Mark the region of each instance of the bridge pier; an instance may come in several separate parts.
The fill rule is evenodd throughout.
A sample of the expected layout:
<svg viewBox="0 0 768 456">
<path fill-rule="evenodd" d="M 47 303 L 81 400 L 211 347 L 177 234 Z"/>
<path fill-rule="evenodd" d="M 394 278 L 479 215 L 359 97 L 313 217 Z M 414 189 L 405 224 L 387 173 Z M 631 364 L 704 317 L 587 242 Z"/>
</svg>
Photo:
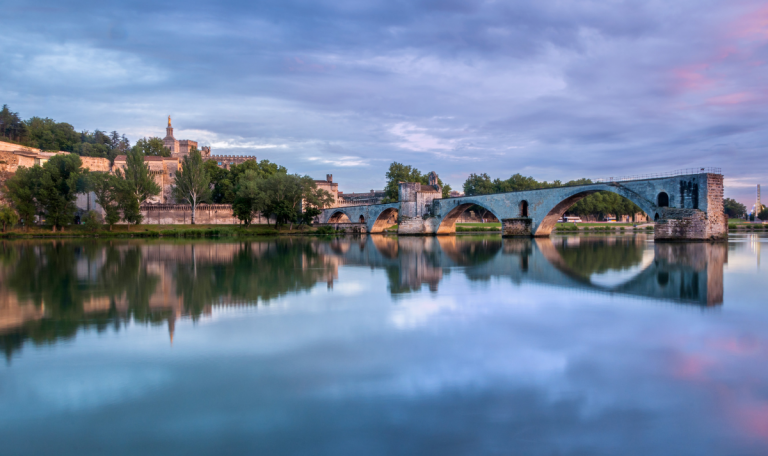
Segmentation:
<svg viewBox="0 0 768 456">
<path fill-rule="evenodd" d="M 532 219 L 525 217 L 520 218 L 501 219 L 502 227 L 502 237 L 532 237 Z"/>
</svg>

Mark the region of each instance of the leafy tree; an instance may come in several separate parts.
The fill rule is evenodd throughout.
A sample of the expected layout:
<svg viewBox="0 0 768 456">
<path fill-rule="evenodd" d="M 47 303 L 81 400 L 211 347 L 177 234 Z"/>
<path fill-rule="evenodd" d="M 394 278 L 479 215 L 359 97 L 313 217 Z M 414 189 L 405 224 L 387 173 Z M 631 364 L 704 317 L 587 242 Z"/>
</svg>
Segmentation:
<svg viewBox="0 0 768 456">
<path fill-rule="evenodd" d="M 204 165 L 201 153 L 195 148 L 186 156 L 182 160 L 181 167 L 176 173 L 174 180 L 173 195 L 179 201 L 184 201 L 191 205 L 191 224 L 195 224 L 196 207 L 202 202 L 209 202 L 211 197 L 210 182 L 210 178 Z"/>
<path fill-rule="evenodd" d="M 171 157 L 171 150 L 165 147 L 162 138 L 157 137 L 146 138 L 139 139 L 133 147 L 133 149 L 138 149 L 146 156 L 154 156 Z"/>
<path fill-rule="evenodd" d="M 265 210 L 266 206 L 266 197 L 262 190 L 262 179 L 255 170 L 248 170 L 238 178 L 237 185 L 235 191 L 236 195 L 233 204 L 233 214 L 247 226 L 250 225 L 252 218 L 259 212 Z"/>
<path fill-rule="evenodd" d="M 35 215 L 41 212 L 41 208 L 37 198 L 37 191 L 43 171 L 42 167 L 36 165 L 31 168 L 24 167 L 20 167 L 14 175 L 6 180 L 5 185 L 5 194 L 10 200 L 14 208 L 19 215 L 22 223 L 26 231 L 35 223 Z"/>
<path fill-rule="evenodd" d="M 147 199 L 160 193 L 161 189 L 151 176 L 148 164 L 144 162 L 144 155 L 139 149 L 131 149 L 127 155 L 125 169 L 118 169 L 115 174 L 118 179 L 118 188 L 120 195 L 119 200 L 123 213 L 124 219 L 130 223 L 140 224 L 142 219 L 140 212 L 140 205 Z"/>
<path fill-rule="evenodd" d="M 729 198 L 725 198 L 723 201 L 724 210 L 726 214 L 729 218 L 740 218 L 744 216 L 747 211 L 746 207 L 742 204 L 733 199 Z"/>
<path fill-rule="evenodd" d="M 92 210 L 84 214 L 81 220 L 86 230 L 91 231 L 96 231 L 102 224 L 101 215 L 97 212 Z"/>
<path fill-rule="evenodd" d="M 287 174 L 286 168 L 266 160 L 258 162 L 254 160 L 249 160 L 241 164 L 232 166 L 229 170 L 218 167 L 216 162 L 212 160 L 207 160 L 205 166 L 211 177 L 212 193 L 212 199 L 214 203 L 221 204 L 234 204 L 236 197 L 236 188 L 240 177 L 248 171 L 253 171 L 258 178 L 265 178 L 277 173 Z"/>
<path fill-rule="evenodd" d="M 7 227 L 9 226 L 13 227 L 18 222 L 19 218 L 18 214 L 10 207 L 6 205 L 0 205 L 0 223 L 2 226 L 2 231 L 5 232 Z"/>
<path fill-rule="evenodd" d="M 51 223 L 54 232 L 57 228 L 71 223 L 77 210 L 75 203 L 77 194 L 85 191 L 87 187 L 81 160 L 76 154 L 55 155 L 43 165 L 36 197 L 45 212 L 47 221 Z"/>
<path fill-rule="evenodd" d="M 763 221 L 767 221 L 768 219 L 768 207 L 767 209 L 764 205 L 762 209 L 758 214 L 757 217 L 758 218 Z"/>
<path fill-rule="evenodd" d="M 428 174 L 423 174 L 417 169 L 409 165 L 405 165 L 394 161 L 390 166 L 386 174 L 387 183 L 385 187 L 386 196 L 383 202 L 396 202 L 399 198 L 399 182 L 417 182 L 428 185 Z M 438 176 L 438 184 L 442 189 L 442 198 L 449 198 L 451 189 L 450 185 L 444 184 Z"/>
<path fill-rule="evenodd" d="M 114 224 L 120 220 L 120 212 L 118 204 L 120 196 L 118 180 L 116 176 L 106 173 L 93 172 L 89 174 L 89 184 L 91 191 L 93 191 L 96 197 L 96 203 L 100 205 L 104 211 L 105 215 L 104 220 L 108 225 L 111 232 Z"/>
<path fill-rule="evenodd" d="M 15 142 L 24 143 L 28 138 L 28 130 L 26 124 L 22 121 L 17 113 L 11 112 L 7 105 L 3 105 L 3 107 L 0 111 L 0 137 Z"/>
</svg>

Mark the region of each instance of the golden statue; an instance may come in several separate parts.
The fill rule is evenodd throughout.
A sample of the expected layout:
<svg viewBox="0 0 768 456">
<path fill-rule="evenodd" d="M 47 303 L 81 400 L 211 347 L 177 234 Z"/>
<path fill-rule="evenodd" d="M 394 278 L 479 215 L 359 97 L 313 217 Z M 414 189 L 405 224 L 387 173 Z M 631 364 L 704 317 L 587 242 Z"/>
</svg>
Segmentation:
<svg viewBox="0 0 768 456">
<path fill-rule="evenodd" d="M 168 127 L 171 127 L 171 117 L 169 114 L 168 119 Z"/>
</svg>

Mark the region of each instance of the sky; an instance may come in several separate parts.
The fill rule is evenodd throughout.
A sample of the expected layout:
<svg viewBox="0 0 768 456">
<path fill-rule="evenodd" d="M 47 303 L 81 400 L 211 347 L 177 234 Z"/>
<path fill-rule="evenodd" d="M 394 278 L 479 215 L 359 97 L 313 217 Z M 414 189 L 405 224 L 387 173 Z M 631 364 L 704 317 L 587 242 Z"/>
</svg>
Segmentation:
<svg viewBox="0 0 768 456">
<path fill-rule="evenodd" d="M 0 100 L 23 117 L 41 116 L 68 122 L 78 130 L 117 130 L 134 141 L 145 136 L 165 136 L 166 116 L 172 116 L 176 139 L 191 139 L 212 147 L 214 154 L 254 155 L 286 166 L 290 172 L 322 178 L 331 173 L 343 192 L 383 189 L 388 165 L 395 160 L 438 175 L 459 191 L 470 172 L 506 179 L 516 172 L 547 181 L 663 173 L 685 168 L 721 167 L 726 179 L 726 194 L 752 208 L 756 184 L 768 185 L 768 3 L 753 0 L 599 1 L 320 0 L 200 1 L 19 1 L 4 4 L 0 18 Z"/>
</svg>

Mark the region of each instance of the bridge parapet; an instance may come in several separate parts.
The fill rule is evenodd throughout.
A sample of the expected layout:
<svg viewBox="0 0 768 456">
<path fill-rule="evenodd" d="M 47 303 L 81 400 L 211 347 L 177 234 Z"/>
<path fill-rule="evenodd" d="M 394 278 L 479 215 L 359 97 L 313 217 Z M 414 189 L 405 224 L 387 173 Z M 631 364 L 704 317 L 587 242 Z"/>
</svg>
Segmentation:
<svg viewBox="0 0 768 456">
<path fill-rule="evenodd" d="M 723 174 L 706 172 L 709 168 L 698 168 L 699 173 L 689 174 L 669 173 L 673 176 L 631 180 L 613 180 L 582 185 L 443 199 L 437 197 L 434 190 L 413 184 L 405 201 L 396 203 L 340 207 L 325 210 L 319 222 L 325 223 L 338 214 L 343 214 L 349 218 L 349 222 L 367 223 L 370 232 L 381 232 L 386 225 L 382 217 L 391 220 L 393 214 L 398 213 L 398 234 L 434 235 L 455 233 L 455 225 L 460 215 L 473 205 L 479 205 L 494 214 L 502 223 L 503 234 L 507 236 L 549 236 L 557 222 L 571 206 L 589 195 L 602 191 L 615 193 L 632 201 L 656 223 L 656 240 L 719 240 L 727 238 L 727 222 L 723 210 Z"/>
</svg>

